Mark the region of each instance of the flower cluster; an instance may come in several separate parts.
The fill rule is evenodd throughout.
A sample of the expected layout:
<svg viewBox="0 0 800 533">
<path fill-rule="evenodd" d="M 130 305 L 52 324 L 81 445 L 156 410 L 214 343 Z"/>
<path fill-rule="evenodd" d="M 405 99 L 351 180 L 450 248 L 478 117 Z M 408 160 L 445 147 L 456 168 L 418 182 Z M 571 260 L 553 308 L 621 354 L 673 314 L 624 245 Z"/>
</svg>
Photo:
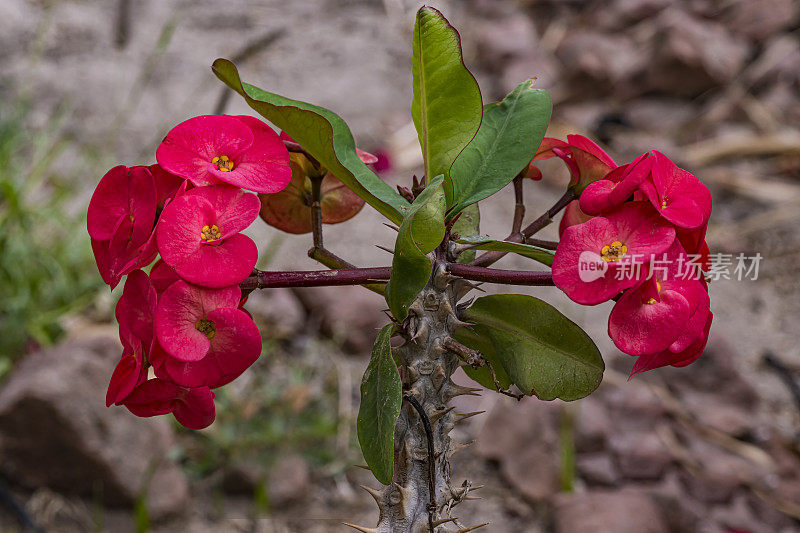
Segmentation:
<svg viewBox="0 0 800 533">
<path fill-rule="evenodd" d="M 622 351 L 637 357 L 631 375 L 666 365 L 685 366 L 697 359 L 705 347 L 712 319 L 708 289 L 702 270 L 707 270 L 708 252 L 705 236 L 712 203 L 709 191 L 695 176 L 677 166 L 660 152 L 644 153 L 629 164 L 618 165 L 598 146 L 582 136 L 572 135 L 565 141 L 546 138 L 536 158 L 561 157 L 571 172 L 570 186 L 581 195 L 566 208 L 560 227 L 561 238 L 552 265 L 554 283 L 573 300 L 584 305 L 595 305 L 612 299 L 616 302 L 609 317 L 608 332 L 615 345 Z"/>
<path fill-rule="evenodd" d="M 254 242 L 242 233 L 258 216 L 261 204 L 257 196 L 242 189 L 263 193 L 277 193 L 287 186 L 292 176 L 288 151 L 276 133 L 262 121 L 248 116 L 201 116 L 187 120 L 171 130 L 156 150 L 157 165 L 112 168 L 100 181 L 89 204 L 86 222 L 97 264 L 104 281 L 113 288 L 126 276 L 123 292 L 115 311 L 124 352 L 111 377 L 106 400 L 108 405 L 124 405 L 137 416 L 151 416 L 172 413 L 182 425 L 194 429 L 206 428 L 215 418 L 213 389 L 231 382 L 256 361 L 262 349 L 260 333 L 248 313 L 241 308 L 243 298 L 238 284 L 250 275 L 259 256 Z M 159 257 L 148 273 L 143 270 Z"/>
</svg>

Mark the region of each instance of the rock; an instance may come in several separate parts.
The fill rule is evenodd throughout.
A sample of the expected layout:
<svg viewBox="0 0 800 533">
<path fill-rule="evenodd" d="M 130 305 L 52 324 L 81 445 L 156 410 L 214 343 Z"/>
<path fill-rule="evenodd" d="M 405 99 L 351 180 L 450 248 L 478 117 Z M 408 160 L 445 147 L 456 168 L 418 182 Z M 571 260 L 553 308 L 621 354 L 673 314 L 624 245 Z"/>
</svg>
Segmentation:
<svg viewBox="0 0 800 533">
<path fill-rule="evenodd" d="M 631 490 L 612 491 L 608 490 L 599 490 L 580 494 L 564 494 L 557 497 L 555 513 L 555 530 L 559 533 L 583 533 L 589 531 L 593 533 L 668 533 L 668 528 L 660 510 L 653 499 L 645 493 Z"/>
<path fill-rule="evenodd" d="M 688 410 L 696 417 L 698 422 L 702 425 L 722 432 L 737 438 L 745 437 L 753 428 L 756 420 L 751 411 L 745 410 L 740 407 L 721 402 L 715 393 L 707 393 L 687 391 L 682 394 L 681 399 Z"/>
<path fill-rule="evenodd" d="M 499 398 L 493 409 L 484 415 L 485 423 L 477 438 L 476 452 L 485 458 L 502 461 L 524 450 L 534 444 L 542 444 L 551 449 L 558 449 L 558 425 L 559 405 L 552 402 L 543 402 L 533 398 L 527 398 L 519 402 L 507 397 Z"/>
<path fill-rule="evenodd" d="M 342 342 L 344 348 L 350 352 L 360 354 L 369 352 L 377 336 L 378 331 L 388 320 L 382 310 L 386 309 L 386 302 L 382 296 L 358 286 L 344 286 L 340 287 L 318 287 L 307 289 L 296 289 L 295 293 L 303 306 L 319 324 L 319 328 L 322 333 Z"/>
<path fill-rule="evenodd" d="M 501 473 L 505 480 L 510 484 L 512 489 L 516 491 L 524 498 L 532 502 L 547 500 L 559 492 L 559 462 L 557 454 L 553 449 L 536 442 L 531 442 L 525 448 L 502 459 L 501 464 Z"/>
<path fill-rule="evenodd" d="M 647 80 L 647 85 L 655 91 L 673 96 L 694 96 L 707 89 L 726 84 L 739 75 L 749 55 L 750 47 L 743 37 L 729 33 L 725 26 L 721 24 L 695 18 L 674 6 L 662 12 L 655 21 L 658 28 L 656 42 L 660 43 L 649 66 Z"/>
<path fill-rule="evenodd" d="M 754 84 L 763 84 L 768 81 L 779 80 L 790 82 L 800 80 L 800 74 L 796 68 L 800 61 L 800 38 L 790 35 L 779 35 L 772 38 L 765 43 L 763 52 L 758 57 L 747 69 L 747 79 Z"/>
<path fill-rule="evenodd" d="M 260 464 L 250 461 L 243 461 L 239 462 L 235 462 L 226 468 L 222 480 L 222 488 L 226 493 L 236 495 L 253 495 L 255 491 L 264 480 L 264 474 L 263 469 Z"/>
<path fill-rule="evenodd" d="M 593 453 L 591 454 L 580 454 L 577 456 L 576 467 L 578 475 L 590 485 L 614 486 L 619 480 L 619 475 L 613 462 L 609 454 L 605 453 Z"/>
<path fill-rule="evenodd" d="M 730 18 L 730 26 L 735 33 L 744 35 L 756 41 L 760 41 L 794 26 L 800 21 L 800 4 L 795 0 L 744 0 L 735 3 Z"/>
<path fill-rule="evenodd" d="M 622 476 L 629 479 L 650 480 L 660 478 L 672 461 L 672 455 L 656 434 L 645 431 L 640 432 L 627 430 L 616 432 L 612 435 L 609 441 L 610 448 L 614 452 L 619 471 Z"/>
<path fill-rule="evenodd" d="M 575 445 L 576 449 L 579 453 L 586 452 L 594 452 L 604 449 L 612 423 L 608 413 L 608 409 L 598 398 L 590 397 L 581 401 L 578 405 L 579 410 L 578 419 L 575 436 Z"/>
<path fill-rule="evenodd" d="M 105 407 L 105 394 L 107 383 L 121 352 L 121 346 L 114 336 L 104 335 L 81 340 L 74 340 L 29 356 L 19 364 L 0 391 L 0 468 L 6 477 L 29 489 L 45 487 L 65 493 L 101 499 L 105 504 L 113 506 L 131 506 L 145 488 L 150 516 L 156 518 L 175 513 L 184 508 L 188 499 L 188 483 L 181 470 L 167 456 L 175 444 L 169 420 L 165 418 L 140 419 L 121 407 Z"/>
<path fill-rule="evenodd" d="M 251 293 L 245 305 L 245 309 L 252 313 L 261 331 L 269 338 L 290 338 L 302 330 L 306 323 L 304 310 L 297 298 L 293 295 L 290 289 L 284 288 L 271 288 L 273 289 L 258 290 Z"/>
<path fill-rule="evenodd" d="M 646 58 L 632 39 L 621 35 L 610 35 L 591 31 L 571 32 L 560 45 L 556 51 L 556 55 L 564 65 L 568 66 L 570 72 L 584 75 L 592 80 L 615 84 L 631 79 L 644 70 L 646 63 Z"/>
<path fill-rule="evenodd" d="M 282 505 L 294 502 L 304 497 L 308 492 L 311 482 L 309 467 L 305 460 L 300 455 L 289 455 L 279 459 L 272 467 L 267 476 L 267 486 L 271 505 Z"/>
</svg>

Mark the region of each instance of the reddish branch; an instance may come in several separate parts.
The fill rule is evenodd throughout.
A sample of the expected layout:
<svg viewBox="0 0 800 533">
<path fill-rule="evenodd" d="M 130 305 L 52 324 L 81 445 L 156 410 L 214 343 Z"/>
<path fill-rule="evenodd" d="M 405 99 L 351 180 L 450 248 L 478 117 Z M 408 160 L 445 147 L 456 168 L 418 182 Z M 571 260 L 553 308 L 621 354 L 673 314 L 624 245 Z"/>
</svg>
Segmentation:
<svg viewBox="0 0 800 533">
<path fill-rule="evenodd" d="M 550 208 L 537 219 L 520 231 L 513 232 L 504 240 L 510 242 L 532 242 L 527 239 L 551 223 L 554 217 L 572 201 L 578 197 L 572 189 L 568 189 L 560 199 Z M 470 263 L 471 266 L 488 267 L 506 255 L 507 252 L 490 251 L 485 253 Z"/>
<path fill-rule="evenodd" d="M 377 267 L 373 268 L 348 268 L 319 271 L 257 271 L 240 284 L 241 289 L 248 292 L 255 289 L 285 287 L 302 287 L 360 285 L 387 281 L 391 273 L 391 267 Z M 553 286 L 552 277 L 549 272 L 502 270 L 479 267 L 448 262 L 447 269 L 453 275 L 467 280 L 514 285 L 543 286 Z"/>
</svg>

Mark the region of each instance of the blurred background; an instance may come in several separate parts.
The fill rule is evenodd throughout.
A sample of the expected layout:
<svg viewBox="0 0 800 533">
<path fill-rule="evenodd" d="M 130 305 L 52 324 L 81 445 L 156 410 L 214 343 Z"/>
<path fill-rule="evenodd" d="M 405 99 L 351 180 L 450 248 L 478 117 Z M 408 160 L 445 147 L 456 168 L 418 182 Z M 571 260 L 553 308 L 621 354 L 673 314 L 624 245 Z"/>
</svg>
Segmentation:
<svg viewBox="0 0 800 533">
<path fill-rule="evenodd" d="M 119 294 L 102 285 L 91 255 L 84 217 L 90 194 L 104 172 L 115 164 L 153 164 L 156 145 L 171 127 L 194 114 L 251 112 L 216 80 L 209 67 L 217 56 L 236 60 L 246 80 L 274 92 L 328 107 L 347 120 L 361 148 L 383 155 L 386 181 L 407 184 L 422 163 L 410 114 L 410 35 L 418 2 L 406 0 L 1 0 L 0 5 L 0 501 L 0 531 L 19 531 L 32 521 L 45 531 L 200 531 L 321 532 L 344 530 L 341 520 L 372 526 L 378 511 L 358 484 L 376 486 L 361 458 L 355 434 L 358 387 L 375 334 L 385 321 L 383 299 L 358 287 L 261 291 L 247 304 L 264 333 L 264 355 L 248 373 L 217 393 L 217 421 L 203 432 L 182 431 L 171 418 L 137 419 L 121 407 L 106 409 L 103 400 L 108 379 L 121 351 L 112 312 Z M 521 290 L 544 298 L 587 329 L 600 346 L 608 368 L 603 383 L 590 398 L 570 404 L 511 399 L 487 392 L 457 403 L 458 412 L 487 411 L 456 428 L 455 440 L 475 443 L 453 458 L 453 480 L 484 484 L 481 501 L 463 503 L 455 512 L 464 523 L 490 522 L 487 532 L 800 532 L 800 281 L 800 4 L 795 0 L 430 0 L 461 32 L 466 61 L 480 82 L 485 102 L 497 100 L 529 76 L 552 94 L 555 105 L 549 136 L 582 133 L 602 143 L 620 164 L 651 148 L 662 151 L 708 184 L 715 199 L 708 239 L 713 253 L 762 255 L 757 280 L 719 279 L 710 288 L 715 319 L 707 350 L 697 363 L 685 369 L 662 369 L 625 381 L 634 359 L 615 350 L 605 333 L 609 304 L 582 309 L 554 289 Z M 325 228 L 328 247 L 359 266 L 386 266 L 391 258 L 373 244 L 392 245 L 394 236 L 368 208 L 350 222 Z M 306 255 L 310 236 L 288 236 L 257 222 L 249 231 L 260 245 L 262 269 L 319 269 Z M 568 177 L 560 162 L 547 161 L 542 183 L 525 183 L 530 221 L 559 197 Z M 502 239 L 510 228 L 513 194 L 505 190 L 482 204 L 482 231 Z M 503 266 L 531 269 L 524 259 L 505 258 Z"/>
</svg>

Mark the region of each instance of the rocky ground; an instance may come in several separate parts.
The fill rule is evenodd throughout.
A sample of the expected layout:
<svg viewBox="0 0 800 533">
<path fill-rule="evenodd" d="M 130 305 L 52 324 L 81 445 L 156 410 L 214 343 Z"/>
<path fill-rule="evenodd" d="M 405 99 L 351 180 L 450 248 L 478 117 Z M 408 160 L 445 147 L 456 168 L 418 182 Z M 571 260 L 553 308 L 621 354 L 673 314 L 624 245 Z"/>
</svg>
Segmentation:
<svg viewBox="0 0 800 533">
<path fill-rule="evenodd" d="M 690 368 L 659 370 L 626 382 L 632 360 L 615 350 L 604 334 L 609 307 L 581 308 L 549 288 L 536 292 L 585 327 L 599 343 L 609 369 L 599 391 L 574 405 L 525 399 L 522 403 L 487 393 L 458 405 L 459 412 L 488 411 L 460 426 L 456 440 L 476 443 L 454 457 L 453 477 L 483 484 L 482 500 L 463 503 L 456 514 L 465 525 L 490 521 L 489 531 L 748 532 L 800 531 L 800 411 L 780 376 L 762 358 L 769 351 L 798 379 L 800 371 L 798 258 L 800 197 L 800 6 L 794 0 L 671 0 L 554 1 L 469 0 L 432 2 L 461 30 L 467 62 L 480 81 L 486 101 L 496 100 L 528 76 L 552 93 L 555 105 L 551 136 L 577 131 L 601 140 L 619 162 L 657 147 L 709 184 L 716 204 L 708 239 L 714 252 L 763 254 L 758 281 L 721 280 L 710 285 L 715 321 L 707 353 Z M 70 339 L 63 345 L 25 359 L 0 388 L 0 473 L 29 515 L 49 531 L 131 530 L 146 517 L 155 531 L 339 531 L 341 520 L 370 525 L 377 519 L 372 501 L 357 485 L 375 483 L 359 464 L 353 436 L 358 384 L 375 331 L 383 323 L 381 298 L 357 288 L 330 288 L 308 293 L 275 290 L 252 297 L 250 307 L 273 341 L 250 377 L 226 391 L 217 424 L 201 434 L 177 433 L 166 420 L 142 420 L 103 405 L 104 386 L 118 352 L 105 295 L 83 316 L 69 318 Z M 420 161 L 409 116 L 409 31 L 418 2 L 397 0 L 193 1 L 140 0 L 135 2 L 5 0 L 0 7 L 0 94 L 9 102 L 24 92 L 37 95 L 31 120 L 44 123 L 59 105 L 69 109 L 68 133 L 87 149 L 59 154 L 62 169 L 89 159 L 95 172 L 84 175 L 75 209 L 81 209 L 104 168 L 121 163 L 151 162 L 156 144 L 171 126 L 187 116 L 216 111 L 223 90 L 207 68 L 216 56 L 237 57 L 245 77 L 265 88 L 332 108 L 349 122 L 361 147 L 387 153 L 394 165 L 385 178 L 395 184 L 418 170 Z M 366 210 L 351 222 L 329 228 L 325 238 L 332 248 L 358 265 L 384 265 L 389 258 L 372 244 L 390 245 L 394 235 Z M 318 268 L 304 255 L 310 240 L 258 227 L 252 234 L 273 251 L 271 268 Z M 526 192 L 531 220 L 552 203 L 566 180 L 556 163 L 543 165 L 546 179 Z M 505 237 L 512 196 L 506 191 L 482 205 L 483 232 Z M 269 431 L 302 436 L 285 444 L 273 437 L 258 455 L 240 441 L 264 442 Z M 16 528 L 12 512 L 0 510 L 0 530 Z M 289 426 L 257 425 L 257 433 L 241 432 L 263 417 Z M 574 441 L 575 475 L 561 461 Z M 314 434 L 290 424 L 296 418 L 323 428 Z M 231 99 L 227 112 L 247 112 L 242 103 Z M 505 264 L 526 268 L 524 261 L 508 259 Z"/>
</svg>

